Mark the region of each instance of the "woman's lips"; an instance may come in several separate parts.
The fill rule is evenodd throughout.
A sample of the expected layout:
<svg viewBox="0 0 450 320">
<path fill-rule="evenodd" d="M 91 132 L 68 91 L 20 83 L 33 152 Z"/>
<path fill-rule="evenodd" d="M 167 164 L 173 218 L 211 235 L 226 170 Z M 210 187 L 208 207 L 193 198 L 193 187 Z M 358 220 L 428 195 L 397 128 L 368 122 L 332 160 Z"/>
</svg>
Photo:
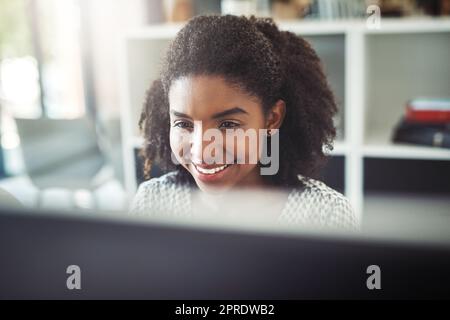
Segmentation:
<svg viewBox="0 0 450 320">
<path fill-rule="evenodd" d="M 225 175 L 231 165 L 232 164 L 227 164 L 219 166 L 207 168 L 206 167 L 198 166 L 194 164 L 192 164 L 196 173 L 196 174 L 199 179 L 200 180 L 204 182 L 211 182 L 219 180 Z"/>
</svg>

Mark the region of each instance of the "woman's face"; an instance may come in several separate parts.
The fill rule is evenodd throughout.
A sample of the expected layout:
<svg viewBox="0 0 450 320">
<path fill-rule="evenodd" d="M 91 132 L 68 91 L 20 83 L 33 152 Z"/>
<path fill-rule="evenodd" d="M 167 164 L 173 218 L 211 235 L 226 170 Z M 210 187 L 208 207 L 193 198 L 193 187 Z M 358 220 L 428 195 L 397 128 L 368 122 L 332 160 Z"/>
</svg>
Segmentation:
<svg viewBox="0 0 450 320">
<path fill-rule="evenodd" d="M 169 94 L 170 114 L 170 142 L 171 148 L 178 162 L 182 164 L 185 169 L 189 171 L 202 191 L 211 192 L 219 192 L 236 186 L 243 187 L 261 185 L 262 181 L 258 164 L 253 160 L 258 159 L 261 152 L 259 130 L 274 126 L 273 116 L 268 120 L 258 99 L 235 87 L 226 82 L 222 77 L 201 75 L 178 78 L 172 83 Z M 226 136 L 237 132 L 236 129 L 242 129 L 240 133 L 254 131 L 255 136 L 250 134 L 242 141 L 236 136 L 231 140 Z M 216 136 L 211 139 L 211 134 Z"/>
</svg>

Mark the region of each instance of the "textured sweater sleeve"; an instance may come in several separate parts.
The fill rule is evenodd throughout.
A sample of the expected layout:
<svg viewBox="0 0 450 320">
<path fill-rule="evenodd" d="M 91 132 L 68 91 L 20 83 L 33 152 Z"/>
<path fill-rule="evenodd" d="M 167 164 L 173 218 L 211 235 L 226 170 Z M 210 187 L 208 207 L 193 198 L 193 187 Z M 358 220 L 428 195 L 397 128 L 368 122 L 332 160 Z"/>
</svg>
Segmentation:
<svg viewBox="0 0 450 320">
<path fill-rule="evenodd" d="M 186 186 L 177 182 L 176 172 L 172 172 L 160 177 L 151 179 L 142 183 L 138 188 L 137 192 L 131 204 L 129 212 L 134 215 L 151 216 L 160 215 L 185 216 L 190 213 L 190 203 L 189 188 Z"/>
<path fill-rule="evenodd" d="M 148 215 L 152 210 L 152 204 L 154 203 L 155 193 L 157 193 L 156 188 L 158 188 L 157 183 L 151 180 L 147 181 L 140 184 L 138 188 L 137 192 L 132 201 L 129 211 L 132 214 L 139 215 L 143 215 L 147 212 Z"/>
<path fill-rule="evenodd" d="M 359 219 L 349 201 L 345 196 L 321 182 L 313 179 L 308 179 L 301 177 L 304 187 L 295 189 L 290 193 L 287 204 L 280 217 L 280 222 L 291 224 L 306 225 L 344 229 L 359 229 L 360 225 Z"/>
</svg>

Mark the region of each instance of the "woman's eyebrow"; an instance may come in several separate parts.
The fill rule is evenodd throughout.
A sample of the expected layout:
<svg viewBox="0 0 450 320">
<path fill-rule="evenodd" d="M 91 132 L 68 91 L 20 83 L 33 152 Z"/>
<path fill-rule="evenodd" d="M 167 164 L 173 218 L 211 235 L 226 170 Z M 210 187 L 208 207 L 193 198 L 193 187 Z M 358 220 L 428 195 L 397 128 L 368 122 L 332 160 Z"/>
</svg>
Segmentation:
<svg viewBox="0 0 450 320">
<path fill-rule="evenodd" d="M 236 107 L 229 109 L 215 114 L 211 116 L 211 119 L 216 119 L 235 114 L 247 114 L 249 113 L 239 107 Z M 174 116 L 184 118 L 192 119 L 193 118 L 188 115 L 174 110 L 171 110 L 171 112 Z"/>
<path fill-rule="evenodd" d="M 174 116 L 182 118 L 186 118 L 191 119 L 193 118 L 188 115 L 180 112 L 174 111 L 176 110 L 171 110 L 171 112 Z"/>
<path fill-rule="evenodd" d="M 235 107 L 215 114 L 210 118 L 215 119 L 216 119 L 231 115 L 236 114 L 248 114 L 246 111 L 239 107 Z"/>
</svg>

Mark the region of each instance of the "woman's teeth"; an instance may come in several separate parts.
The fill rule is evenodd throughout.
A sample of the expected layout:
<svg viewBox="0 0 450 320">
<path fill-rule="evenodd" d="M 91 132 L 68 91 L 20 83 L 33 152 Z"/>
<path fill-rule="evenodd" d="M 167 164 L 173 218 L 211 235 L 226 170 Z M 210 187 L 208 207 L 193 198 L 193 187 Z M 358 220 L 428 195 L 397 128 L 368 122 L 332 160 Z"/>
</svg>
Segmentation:
<svg viewBox="0 0 450 320">
<path fill-rule="evenodd" d="M 203 174 L 214 174 L 223 170 L 229 166 L 230 165 L 226 165 L 228 164 L 222 166 L 210 169 L 207 169 L 199 167 L 194 165 L 198 172 L 202 173 Z"/>
</svg>

